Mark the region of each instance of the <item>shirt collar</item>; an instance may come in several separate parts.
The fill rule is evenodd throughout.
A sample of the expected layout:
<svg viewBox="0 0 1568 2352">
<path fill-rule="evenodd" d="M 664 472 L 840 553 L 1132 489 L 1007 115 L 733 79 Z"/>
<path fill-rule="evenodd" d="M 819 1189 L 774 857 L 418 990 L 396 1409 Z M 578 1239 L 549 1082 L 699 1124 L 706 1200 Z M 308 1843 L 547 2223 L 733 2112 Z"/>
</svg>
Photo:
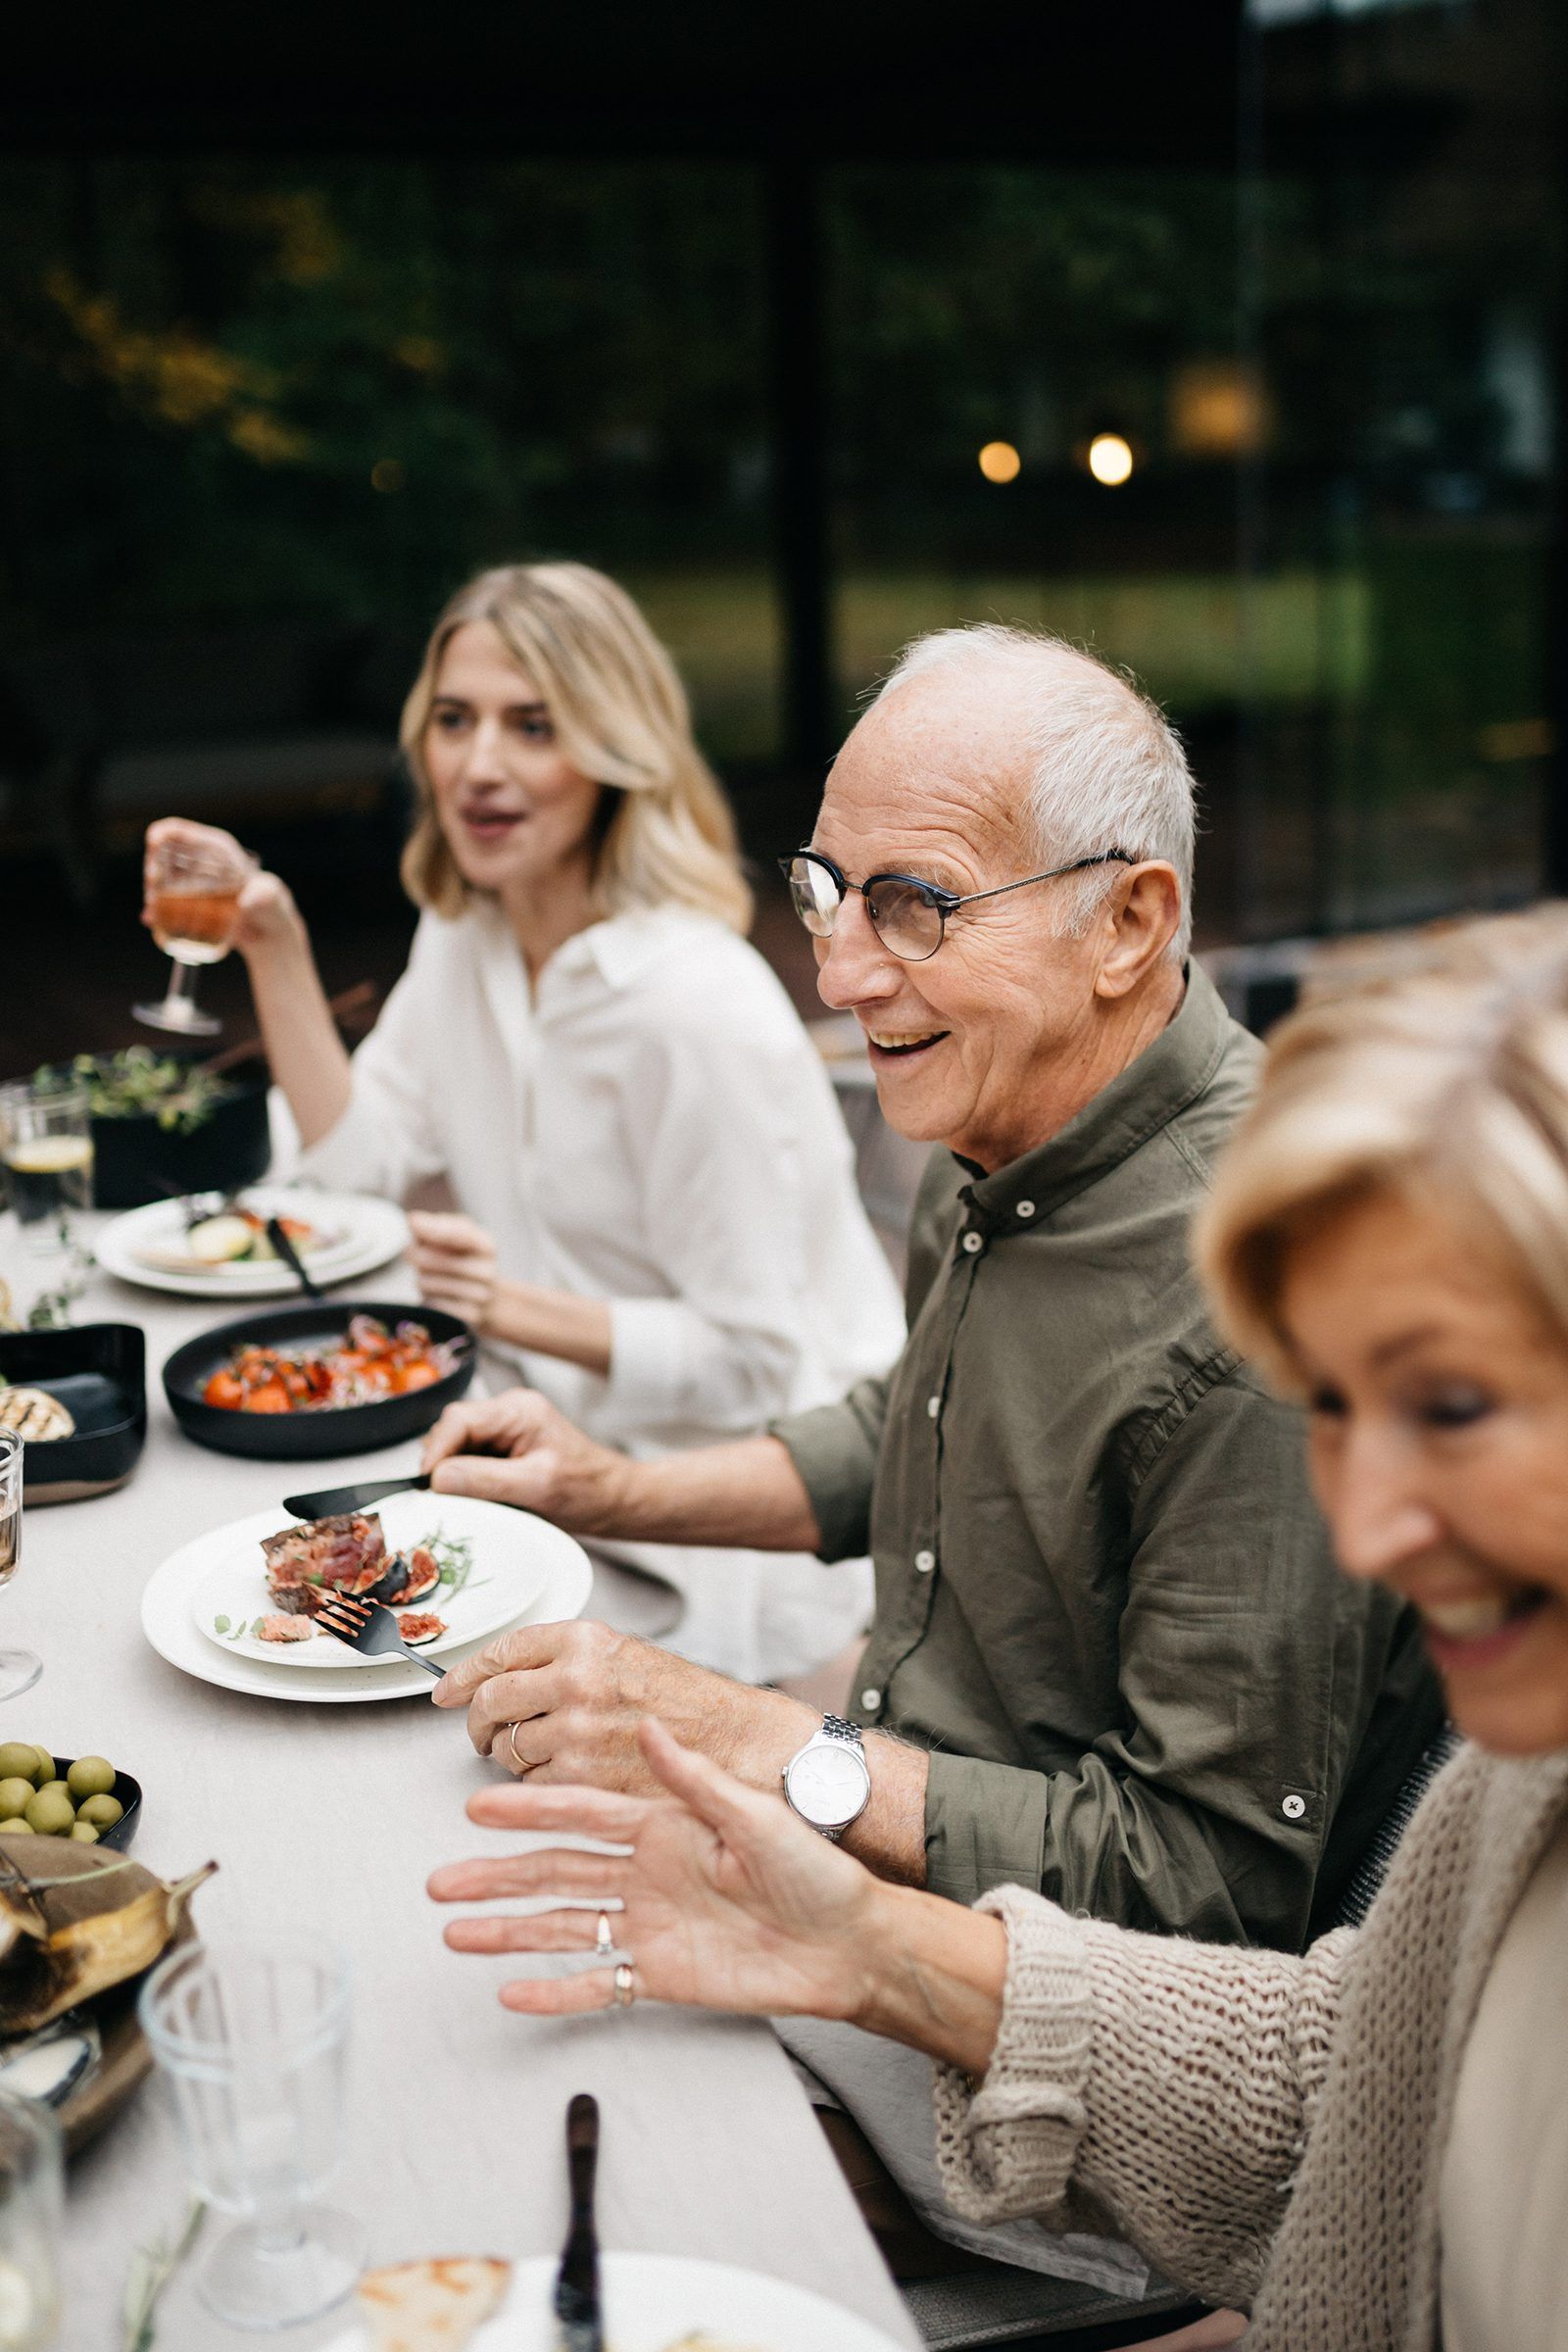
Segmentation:
<svg viewBox="0 0 1568 2352">
<path fill-rule="evenodd" d="M 961 1191 L 978 1222 L 1003 1230 L 1017 1229 L 1017 1218 L 1043 1218 L 1110 1172 L 1195 1102 L 1212 1082 L 1235 1027 L 1221 998 L 1201 969 L 1195 963 L 1189 965 L 1186 995 L 1175 1016 L 1151 1046 L 1115 1077 L 1055 1137 L 986 1176 L 961 1159 L 973 1178 Z"/>
<path fill-rule="evenodd" d="M 540 998 L 546 999 L 558 988 L 568 988 L 581 979 L 598 980 L 612 991 L 628 986 L 673 946 L 672 929 L 684 918 L 683 910 L 662 907 L 635 907 L 594 923 L 564 942 L 550 959 L 541 977 Z M 491 953 L 520 965 L 516 943 L 498 906 L 491 900 L 478 905 Z"/>
</svg>

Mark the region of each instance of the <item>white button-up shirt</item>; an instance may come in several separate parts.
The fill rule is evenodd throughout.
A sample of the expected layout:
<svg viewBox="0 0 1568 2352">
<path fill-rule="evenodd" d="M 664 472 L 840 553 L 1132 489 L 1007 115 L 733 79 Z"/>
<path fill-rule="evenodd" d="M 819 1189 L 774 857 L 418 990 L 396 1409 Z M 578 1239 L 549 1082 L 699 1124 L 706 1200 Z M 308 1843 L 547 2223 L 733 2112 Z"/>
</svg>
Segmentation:
<svg viewBox="0 0 1568 2352">
<path fill-rule="evenodd" d="M 494 1235 L 502 1275 L 606 1301 L 612 1324 L 611 1370 L 604 1379 L 559 1359 L 516 1351 L 522 1374 L 591 1435 L 640 1455 L 754 1431 L 769 1417 L 839 1397 L 856 1379 L 887 1369 L 903 1344 L 898 1289 L 856 1195 L 853 1155 L 827 1074 L 777 979 L 755 950 L 715 920 L 674 906 L 628 911 L 570 938 L 547 962 L 532 998 L 516 942 L 494 903 L 476 899 L 456 922 L 424 914 L 406 970 L 354 1059 L 351 1104 L 330 1134 L 302 1155 L 301 1172 L 323 1184 L 400 1199 L 424 1179 L 445 1173 L 462 1207 Z M 800 1670 L 832 1653 L 866 1618 L 866 1572 L 780 1555 L 617 1546 L 666 1577 L 686 1597 L 675 1645 L 728 1671 L 757 1678 Z"/>
</svg>

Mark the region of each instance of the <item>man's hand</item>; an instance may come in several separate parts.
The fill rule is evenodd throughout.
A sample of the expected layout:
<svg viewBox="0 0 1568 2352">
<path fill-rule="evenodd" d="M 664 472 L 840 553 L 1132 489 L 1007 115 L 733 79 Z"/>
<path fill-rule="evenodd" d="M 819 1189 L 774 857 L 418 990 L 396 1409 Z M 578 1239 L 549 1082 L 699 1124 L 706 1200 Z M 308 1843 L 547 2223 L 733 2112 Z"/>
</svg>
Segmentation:
<svg viewBox="0 0 1568 2352">
<path fill-rule="evenodd" d="M 482 1791 L 467 1804 L 470 1818 L 486 1827 L 595 1838 L 632 1850 L 612 1855 L 555 1848 L 452 1864 L 434 1873 L 427 1888 L 436 1901 L 469 1903 L 540 1895 L 625 1906 L 612 1921 L 617 1944 L 633 1967 L 633 1990 L 644 1997 L 741 2012 L 853 2017 L 868 2005 L 867 1971 L 881 1958 L 876 1881 L 773 1799 L 745 1788 L 650 1721 L 641 1728 L 640 1755 L 645 1783 L 676 1802 L 536 1785 Z M 587 1952 L 596 1942 L 597 1910 L 566 1907 L 529 1916 L 459 1918 L 444 1931 L 450 1947 L 468 1952 Z M 555 2014 L 606 2007 L 614 1996 L 613 1972 L 604 1967 L 566 1978 L 519 1980 L 501 1988 L 502 2003 L 518 2011 Z"/>
<path fill-rule="evenodd" d="M 467 1733 L 477 1752 L 539 1780 L 641 1794 L 658 1788 L 637 1738 L 644 1718 L 657 1715 L 684 1742 L 759 1788 L 777 1791 L 785 1763 L 820 1725 L 814 1711 L 781 1693 L 735 1683 L 653 1644 L 593 1622 L 514 1628 L 451 1670 L 432 1693 L 436 1705 L 467 1708 Z"/>
<path fill-rule="evenodd" d="M 588 1439 L 540 1393 L 518 1388 L 487 1399 L 462 1401 L 447 1407 L 425 1439 L 421 1462 L 436 1492 L 467 1494 L 531 1510 L 577 1536 L 622 1533 L 635 1466 L 621 1453 Z"/>
<path fill-rule="evenodd" d="M 494 1240 L 476 1221 L 463 1214 L 410 1211 L 409 1221 L 413 1242 L 412 1255 L 422 1300 L 454 1314 L 480 1330 L 485 1329 L 495 1299 L 497 1287 L 497 1254 Z"/>
</svg>

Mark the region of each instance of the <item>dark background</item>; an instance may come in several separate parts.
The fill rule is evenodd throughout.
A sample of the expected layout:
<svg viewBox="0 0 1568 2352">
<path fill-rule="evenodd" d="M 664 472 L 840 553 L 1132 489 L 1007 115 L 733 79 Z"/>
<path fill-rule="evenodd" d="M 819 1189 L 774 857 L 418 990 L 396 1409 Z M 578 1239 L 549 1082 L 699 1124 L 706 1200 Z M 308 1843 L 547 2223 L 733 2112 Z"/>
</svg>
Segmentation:
<svg viewBox="0 0 1568 2352">
<path fill-rule="evenodd" d="M 396 971 L 409 924 L 392 877 L 404 800 L 390 750 L 397 710 L 434 608 L 479 563 L 570 553 L 624 577 L 674 650 L 759 861 L 799 839 L 857 696 L 917 629 L 985 616 L 1042 621 L 1132 667 L 1183 727 L 1206 797 L 1199 917 L 1209 942 L 1344 930 L 1568 889 L 1563 687 L 1564 12 L 1549 0 L 1190 0 L 1140 7 L 514 10 L 387 21 L 326 8 L 171 32 L 150 15 L 8 24 L 0 207 L 0 822 L 8 973 L 0 982 L 0 1076 L 49 1054 L 129 1037 L 122 1000 L 158 976 L 135 923 L 135 846 L 147 817 L 172 808 L 233 823 L 300 886 L 333 984 Z M 1086 455 L 1102 432 L 1130 445 L 1132 478 L 1102 487 Z M 1017 451 L 1016 479 L 987 481 L 977 453 L 996 440 Z M 240 1004 L 242 978 L 223 970 L 212 999 Z M 770 906 L 762 942 L 790 953 Z"/>
</svg>

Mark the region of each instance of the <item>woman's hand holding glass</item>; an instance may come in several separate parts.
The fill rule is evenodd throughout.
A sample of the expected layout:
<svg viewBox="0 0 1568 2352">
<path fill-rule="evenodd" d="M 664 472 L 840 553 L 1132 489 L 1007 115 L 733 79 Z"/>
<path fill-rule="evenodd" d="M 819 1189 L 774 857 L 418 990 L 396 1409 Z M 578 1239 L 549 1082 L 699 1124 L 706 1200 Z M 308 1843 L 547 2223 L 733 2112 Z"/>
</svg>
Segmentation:
<svg viewBox="0 0 1568 2352">
<path fill-rule="evenodd" d="M 290 943 L 301 934 L 301 922 L 290 891 L 278 876 L 258 867 L 233 835 L 220 828 L 176 816 L 155 821 L 147 830 L 144 848 L 144 900 L 141 919 L 151 929 L 157 920 L 160 878 L 166 858 L 173 855 L 204 858 L 238 869 L 243 860 L 246 868 L 235 906 L 226 943 L 247 956 L 273 945 Z"/>
</svg>

